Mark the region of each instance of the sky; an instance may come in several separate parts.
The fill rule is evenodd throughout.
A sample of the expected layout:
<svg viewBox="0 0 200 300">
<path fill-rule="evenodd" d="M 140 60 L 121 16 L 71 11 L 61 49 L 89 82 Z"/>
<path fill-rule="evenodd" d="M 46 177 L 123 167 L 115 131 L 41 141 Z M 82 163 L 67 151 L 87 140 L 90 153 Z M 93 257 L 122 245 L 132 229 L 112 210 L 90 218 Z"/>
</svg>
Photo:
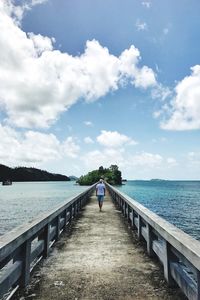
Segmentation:
<svg viewBox="0 0 200 300">
<path fill-rule="evenodd" d="M 200 20 L 199 16 L 200 4 L 198 0 L 63 0 L 0 0 L 0 163 L 13 167 L 18 166 L 36 167 L 55 173 L 80 176 L 100 166 L 108 167 L 112 164 L 117 164 L 122 172 L 123 179 L 145 179 L 158 178 L 176 180 L 200 180 Z"/>
</svg>

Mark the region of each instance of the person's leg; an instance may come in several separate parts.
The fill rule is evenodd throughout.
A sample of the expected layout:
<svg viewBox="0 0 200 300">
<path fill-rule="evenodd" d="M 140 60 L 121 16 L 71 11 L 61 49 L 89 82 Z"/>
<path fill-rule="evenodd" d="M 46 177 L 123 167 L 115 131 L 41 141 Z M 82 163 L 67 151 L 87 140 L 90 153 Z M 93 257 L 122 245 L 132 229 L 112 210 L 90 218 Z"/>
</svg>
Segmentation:
<svg viewBox="0 0 200 300">
<path fill-rule="evenodd" d="M 100 206 L 100 211 L 102 211 L 103 202 L 104 198 L 104 196 L 101 196 L 100 203 L 99 208 Z"/>
<path fill-rule="evenodd" d="M 99 209 L 101 212 L 101 197 L 102 196 L 98 195 L 98 199 Z"/>
</svg>

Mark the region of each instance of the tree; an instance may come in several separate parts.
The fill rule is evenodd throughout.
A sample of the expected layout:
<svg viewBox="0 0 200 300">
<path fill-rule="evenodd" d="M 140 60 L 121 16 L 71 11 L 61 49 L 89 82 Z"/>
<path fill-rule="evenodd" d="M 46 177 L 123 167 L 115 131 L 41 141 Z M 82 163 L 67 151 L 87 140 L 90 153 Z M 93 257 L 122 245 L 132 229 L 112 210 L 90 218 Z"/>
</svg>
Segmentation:
<svg viewBox="0 0 200 300">
<path fill-rule="evenodd" d="M 81 185 L 91 185 L 98 181 L 101 177 L 109 183 L 115 185 L 121 185 L 122 183 L 121 171 L 119 170 L 117 165 L 112 165 L 108 168 L 104 168 L 103 166 L 100 166 L 98 170 L 94 170 L 85 175 L 80 177 L 77 182 L 78 183 Z"/>
</svg>

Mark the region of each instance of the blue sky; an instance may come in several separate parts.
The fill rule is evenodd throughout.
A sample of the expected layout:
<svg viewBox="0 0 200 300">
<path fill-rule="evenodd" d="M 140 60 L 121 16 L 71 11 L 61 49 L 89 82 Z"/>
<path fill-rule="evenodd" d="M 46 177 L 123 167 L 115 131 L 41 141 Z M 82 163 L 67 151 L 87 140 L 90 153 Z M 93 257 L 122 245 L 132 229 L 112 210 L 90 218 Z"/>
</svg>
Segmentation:
<svg viewBox="0 0 200 300">
<path fill-rule="evenodd" d="M 112 164 L 118 164 L 125 178 L 134 179 L 162 178 L 167 179 L 200 179 L 200 144 L 199 140 L 200 118 L 200 21 L 199 17 L 200 1 L 144 1 L 88 0 L 31 0 L 17 1 L 3 0 L 0 5 L 0 137 L 0 162 L 12 166 L 33 166 L 68 175 L 73 174 L 79 176 L 101 165 L 108 167 Z"/>
</svg>

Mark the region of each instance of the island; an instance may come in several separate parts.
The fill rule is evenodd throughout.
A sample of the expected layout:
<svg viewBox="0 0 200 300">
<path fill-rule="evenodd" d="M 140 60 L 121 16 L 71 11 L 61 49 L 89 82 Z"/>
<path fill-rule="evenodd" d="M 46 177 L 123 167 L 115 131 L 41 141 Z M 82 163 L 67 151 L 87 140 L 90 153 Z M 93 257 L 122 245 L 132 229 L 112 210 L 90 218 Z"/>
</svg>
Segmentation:
<svg viewBox="0 0 200 300">
<path fill-rule="evenodd" d="M 1 164 L 0 165 L 0 181 L 4 183 L 5 182 L 15 182 L 36 181 L 70 181 L 70 178 L 67 176 L 59 174 L 50 173 L 46 171 L 31 167 L 21 167 L 11 168 L 5 165 Z"/>
<path fill-rule="evenodd" d="M 101 178 L 105 180 L 110 184 L 115 185 L 121 185 L 122 183 L 122 179 L 121 172 L 118 167 L 117 165 L 112 165 L 108 168 L 104 168 L 103 166 L 98 167 L 100 168 L 96 170 L 94 170 L 85 175 L 80 177 L 77 181 L 80 185 L 91 185 L 99 181 L 100 177 Z"/>
</svg>

